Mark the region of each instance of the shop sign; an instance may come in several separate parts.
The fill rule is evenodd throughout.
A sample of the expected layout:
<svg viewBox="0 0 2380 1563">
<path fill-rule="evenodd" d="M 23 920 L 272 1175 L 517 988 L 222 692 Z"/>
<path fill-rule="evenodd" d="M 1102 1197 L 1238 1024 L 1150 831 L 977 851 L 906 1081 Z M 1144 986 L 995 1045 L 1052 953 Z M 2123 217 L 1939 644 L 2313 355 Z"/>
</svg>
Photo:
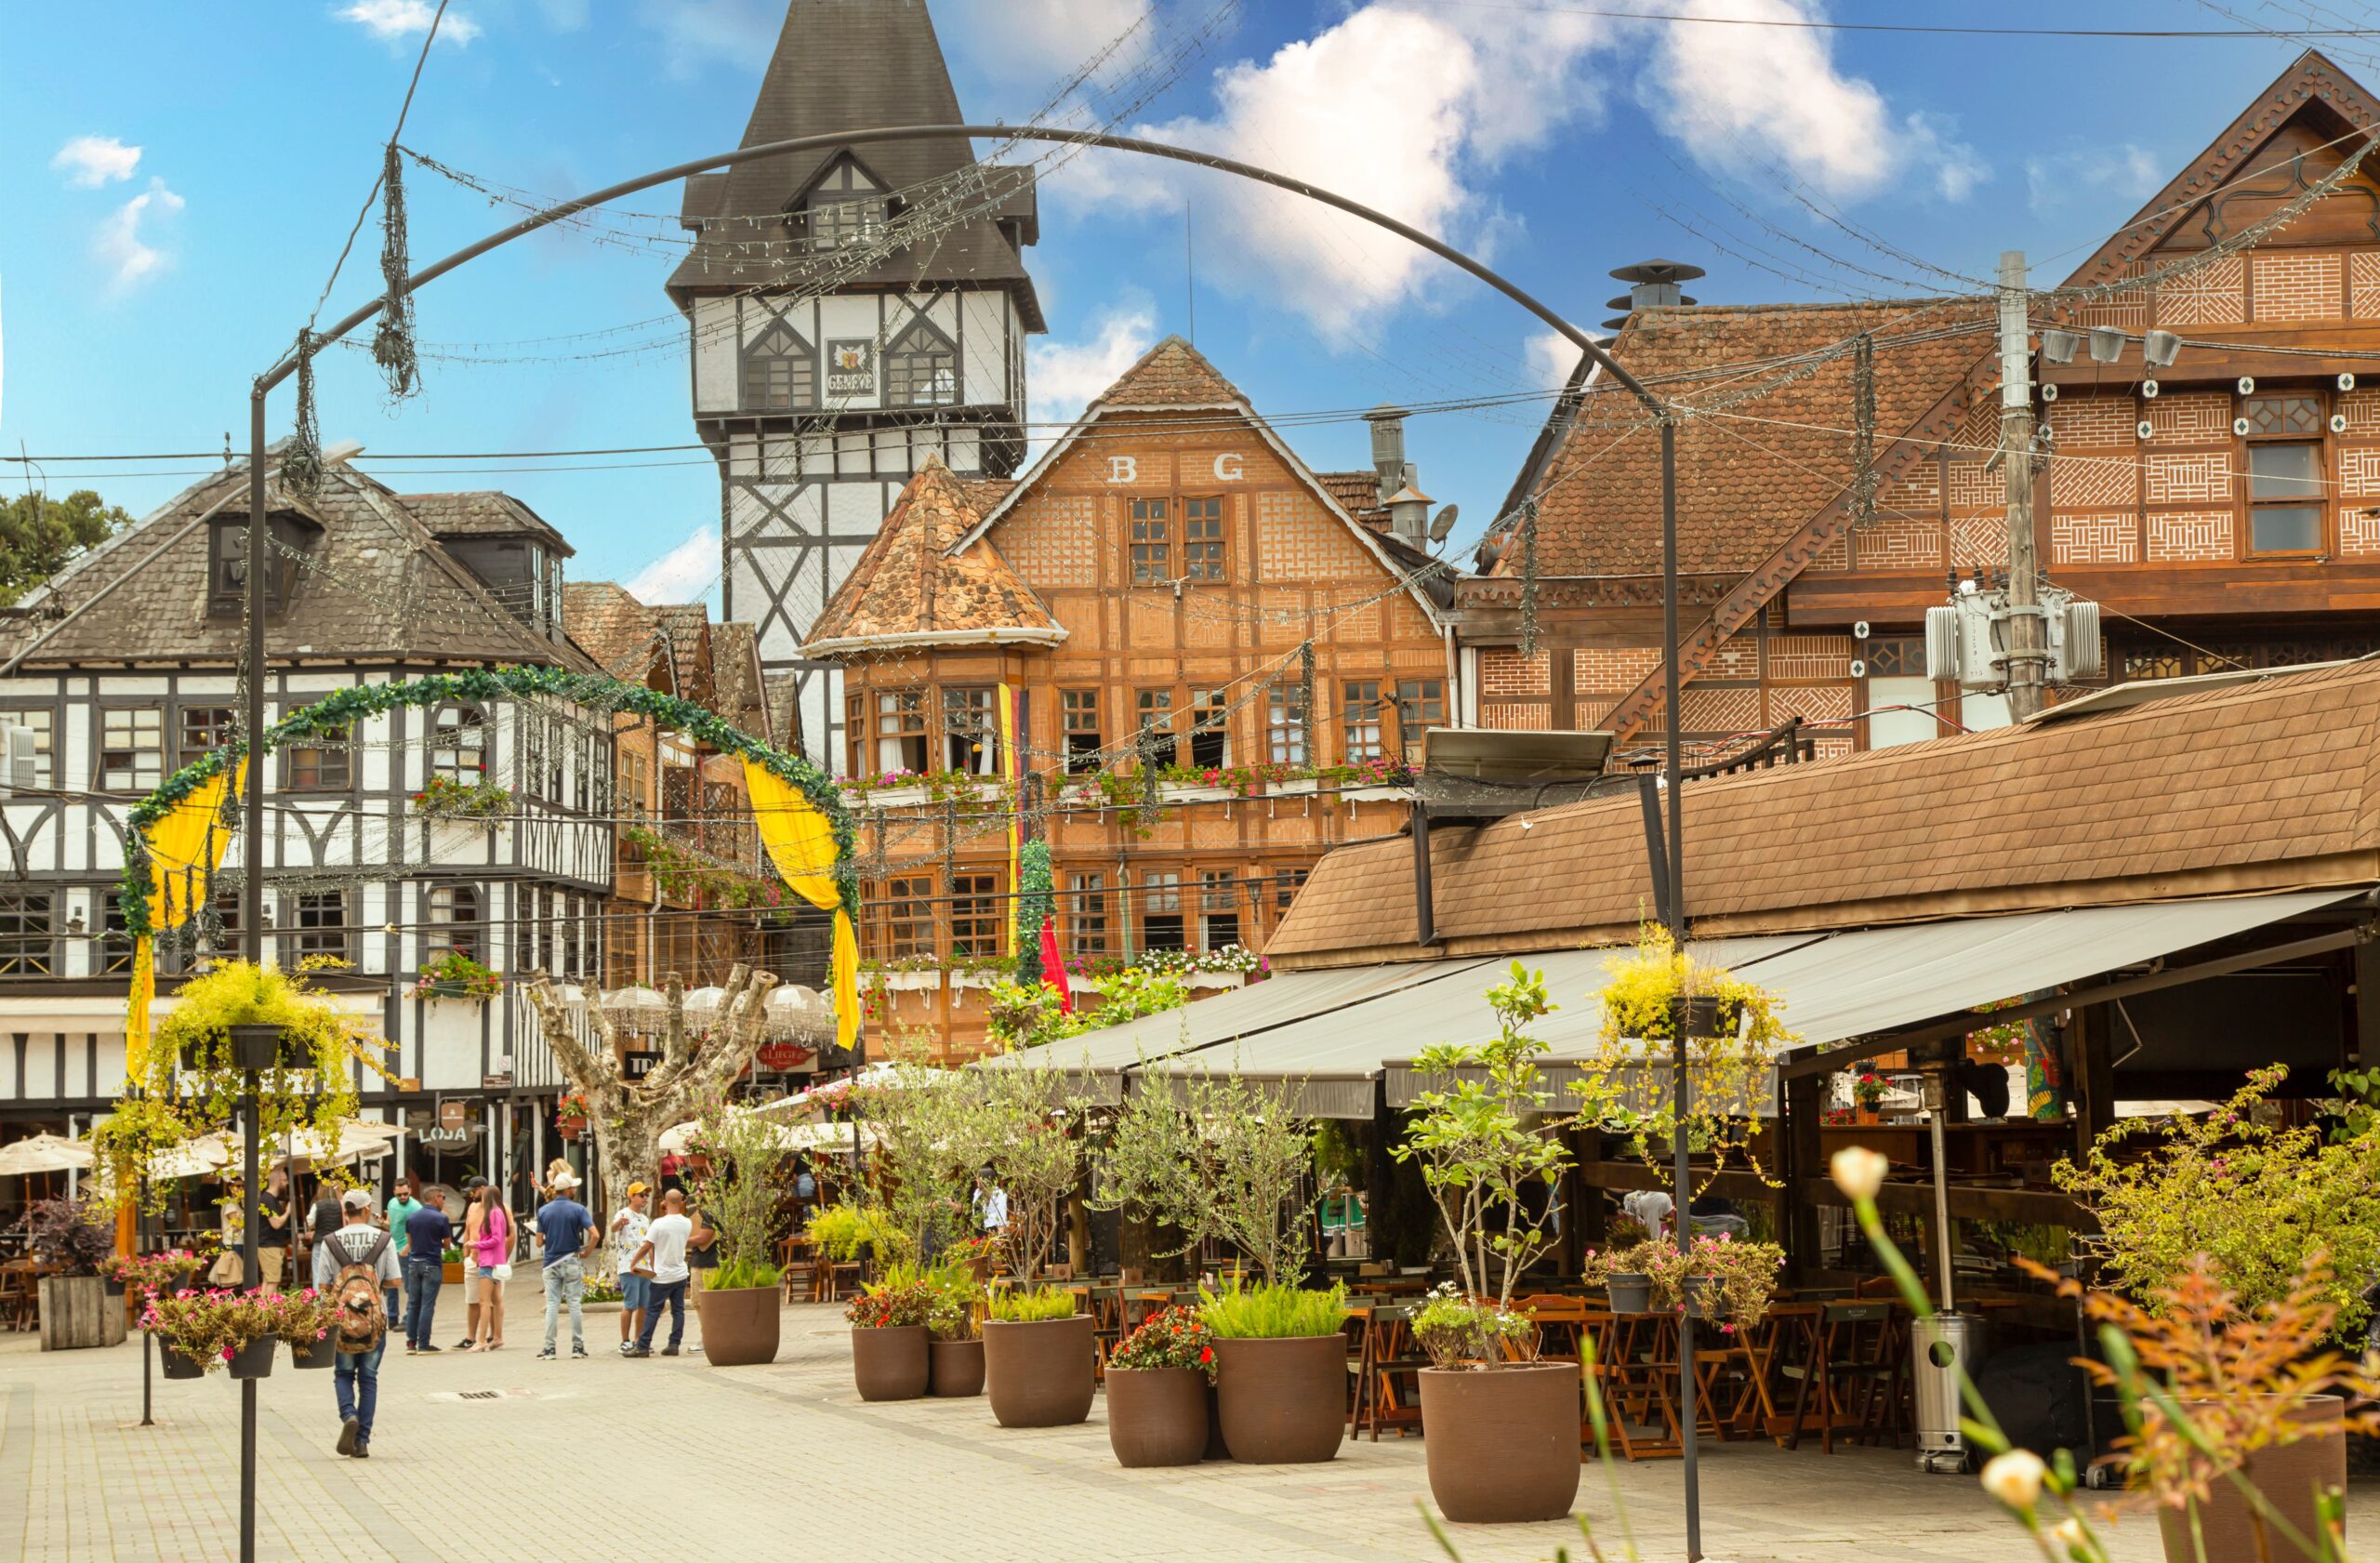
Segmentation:
<svg viewBox="0 0 2380 1563">
<path fill-rule="evenodd" d="M 816 1056 L 815 1051 L 799 1042 L 778 1041 L 764 1044 L 757 1053 L 757 1060 L 763 1069 L 779 1073 L 798 1071 L 811 1066 Z"/>
<path fill-rule="evenodd" d="M 851 394 L 872 395 L 876 391 L 875 341 L 866 338 L 832 340 L 828 343 L 827 363 L 827 390 L 830 394 Z"/>
<path fill-rule="evenodd" d="M 621 1054 L 623 1078 L 629 1081 L 642 1080 L 662 1061 L 663 1053 L 658 1051 L 638 1050 L 625 1050 Z"/>
</svg>

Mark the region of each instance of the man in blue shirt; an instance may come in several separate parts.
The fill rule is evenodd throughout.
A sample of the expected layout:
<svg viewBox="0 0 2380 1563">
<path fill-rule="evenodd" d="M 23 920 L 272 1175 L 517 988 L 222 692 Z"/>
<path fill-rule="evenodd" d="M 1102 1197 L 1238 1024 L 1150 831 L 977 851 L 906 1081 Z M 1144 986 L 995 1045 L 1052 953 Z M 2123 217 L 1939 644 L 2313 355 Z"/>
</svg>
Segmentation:
<svg viewBox="0 0 2380 1563">
<path fill-rule="evenodd" d="M 453 1225 L 436 1203 L 413 1201 L 403 1226 L 407 1252 L 403 1265 L 406 1300 L 404 1318 L 408 1353 L 436 1352 L 442 1349 L 430 1340 L 435 1304 L 443 1280 L 443 1249 L 454 1240 Z"/>
<path fill-rule="evenodd" d="M 601 1234 L 589 1211 L 572 1197 L 580 1185 L 577 1177 L 565 1171 L 554 1177 L 552 1198 L 537 1211 L 534 1220 L 535 1238 L 542 1252 L 545 1304 L 545 1336 L 538 1360 L 554 1360 L 559 1310 L 565 1300 L 568 1305 L 575 1358 L 587 1358 L 583 1323 L 585 1261 L 599 1244 Z"/>
</svg>

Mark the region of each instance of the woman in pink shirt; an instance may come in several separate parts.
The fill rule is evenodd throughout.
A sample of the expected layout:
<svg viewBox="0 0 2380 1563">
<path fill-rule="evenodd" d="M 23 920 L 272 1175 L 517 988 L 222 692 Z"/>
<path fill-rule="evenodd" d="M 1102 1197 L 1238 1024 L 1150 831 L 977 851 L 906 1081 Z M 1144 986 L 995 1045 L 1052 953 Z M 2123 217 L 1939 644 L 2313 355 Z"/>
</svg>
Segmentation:
<svg viewBox="0 0 2380 1563">
<path fill-rule="evenodd" d="M 472 1257 L 477 1266 L 480 1289 L 477 1331 L 470 1349 L 485 1351 L 502 1347 L 504 1285 L 509 1278 L 511 1230 L 509 1213 L 492 1187 L 483 1187 L 476 1193 L 481 1201 Z"/>
</svg>

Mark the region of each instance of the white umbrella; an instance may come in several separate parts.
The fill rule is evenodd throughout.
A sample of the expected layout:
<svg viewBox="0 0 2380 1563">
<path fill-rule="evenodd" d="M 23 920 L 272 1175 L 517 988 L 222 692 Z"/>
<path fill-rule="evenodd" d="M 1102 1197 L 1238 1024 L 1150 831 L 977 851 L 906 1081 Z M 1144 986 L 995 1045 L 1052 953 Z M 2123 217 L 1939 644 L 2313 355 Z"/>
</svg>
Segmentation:
<svg viewBox="0 0 2380 1563">
<path fill-rule="evenodd" d="M 784 1040 L 809 1040 L 831 1035 L 834 1020 L 832 1000 L 803 985 L 782 986 L 771 991 L 764 1001 L 764 1026 L 768 1036 Z"/>
<path fill-rule="evenodd" d="M 641 986 L 629 986 L 601 996 L 597 1001 L 616 1025 L 637 1031 L 647 1031 L 659 1027 L 668 1018 L 668 1009 L 667 997 L 655 989 Z"/>
<path fill-rule="evenodd" d="M 847 1092 L 886 1089 L 902 1089 L 941 1079 L 946 1072 L 919 1066 L 883 1061 L 866 1066 L 846 1080 L 823 1082 L 760 1106 L 755 1111 L 798 1113 L 812 1110 L 822 1103 L 839 1101 Z"/>
<path fill-rule="evenodd" d="M 259 1144 L 259 1167 L 267 1167 L 283 1157 L 306 1159 L 321 1166 L 378 1159 L 389 1152 L 392 1141 L 407 1133 L 402 1126 L 371 1119 L 350 1119 L 341 1120 L 335 1143 L 309 1126 Z M 243 1157 L 242 1136 L 227 1129 L 203 1138 L 219 1144 L 223 1164 L 228 1165 Z"/>
<path fill-rule="evenodd" d="M 92 1167 L 96 1159 L 91 1148 L 80 1142 L 44 1133 L 0 1146 L 0 1176 L 26 1175 L 68 1171 L 84 1171 Z"/>
<path fill-rule="evenodd" d="M 682 1012 L 688 1026 L 696 1032 L 707 1032 L 717 1024 L 727 1000 L 726 989 L 714 986 L 692 989 L 683 996 Z"/>
<path fill-rule="evenodd" d="M 816 1125 L 775 1125 L 773 1145 L 779 1151 L 787 1153 L 832 1148 L 850 1149 L 852 1143 L 852 1125 L 845 1123 Z M 699 1121 L 689 1121 L 668 1130 L 658 1138 L 658 1149 L 667 1154 L 685 1154 L 692 1145 L 699 1128 Z M 861 1143 L 872 1147 L 877 1140 L 873 1131 L 867 1131 Z"/>
</svg>

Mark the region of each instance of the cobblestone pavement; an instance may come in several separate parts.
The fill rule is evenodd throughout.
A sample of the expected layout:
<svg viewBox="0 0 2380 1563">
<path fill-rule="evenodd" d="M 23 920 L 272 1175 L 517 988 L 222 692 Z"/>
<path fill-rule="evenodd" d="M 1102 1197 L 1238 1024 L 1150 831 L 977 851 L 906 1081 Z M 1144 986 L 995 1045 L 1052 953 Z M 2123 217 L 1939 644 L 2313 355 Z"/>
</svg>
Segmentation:
<svg viewBox="0 0 2380 1563">
<path fill-rule="evenodd" d="M 339 1459 L 330 1374 L 280 1368 L 260 1393 L 259 1558 L 498 1562 L 741 1553 L 865 1563 L 938 1559 L 1056 1563 L 1221 1558 L 1421 1563 L 1439 1557 L 1414 1508 L 1427 1490 L 1421 1439 L 1350 1442 L 1329 1465 L 1126 1471 L 1113 1463 L 1099 1406 L 1084 1426 L 1038 1432 L 998 1429 L 982 1399 L 862 1406 L 853 1391 L 840 1312 L 812 1305 L 787 1309 L 778 1362 L 767 1368 L 710 1370 L 699 1356 L 619 1360 L 615 1316 L 589 1318 L 590 1361 L 538 1362 L 535 1289 L 516 1284 L 503 1353 L 388 1358 L 369 1464 Z M 36 1562 L 216 1563 L 237 1556 L 238 1390 L 226 1377 L 155 1384 L 155 1426 L 140 1427 L 140 1346 L 42 1355 L 30 1335 L 0 1335 L 0 1554 Z M 1906 1450 L 1793 1451 L 1737 1443 L 1713 1450 L 1702 1467 L 1705 1552 L 1735 1563 L 2013 1563 L 2040 1556 L 1966 1478 L 1919 1475 Z M 1680 1469 L 1674 1461 L 1620 1467 L 1619 1481 L 1647 1563 L 1681 1557 Z M 1466 1563 L 1535 1563 L 1567 1542 L 1583 1557 L 1574 1528 L 1454 1528 Z M 1610 1492 L 1590 1467 L 1580 1498 L 1612 1558 L 1620 1556 Z M 2123 1559 L 2158 1557 L 2154 1528 L 2138 1518 L 2120 1528 Z M 2368 1486 L 2353 1494 L 2350 1534 L 2380 1530 L 2380 1503 Z M 442 1344 L 460 1337 L 460 1308 L 440 1308 Z"/>
</svg>

